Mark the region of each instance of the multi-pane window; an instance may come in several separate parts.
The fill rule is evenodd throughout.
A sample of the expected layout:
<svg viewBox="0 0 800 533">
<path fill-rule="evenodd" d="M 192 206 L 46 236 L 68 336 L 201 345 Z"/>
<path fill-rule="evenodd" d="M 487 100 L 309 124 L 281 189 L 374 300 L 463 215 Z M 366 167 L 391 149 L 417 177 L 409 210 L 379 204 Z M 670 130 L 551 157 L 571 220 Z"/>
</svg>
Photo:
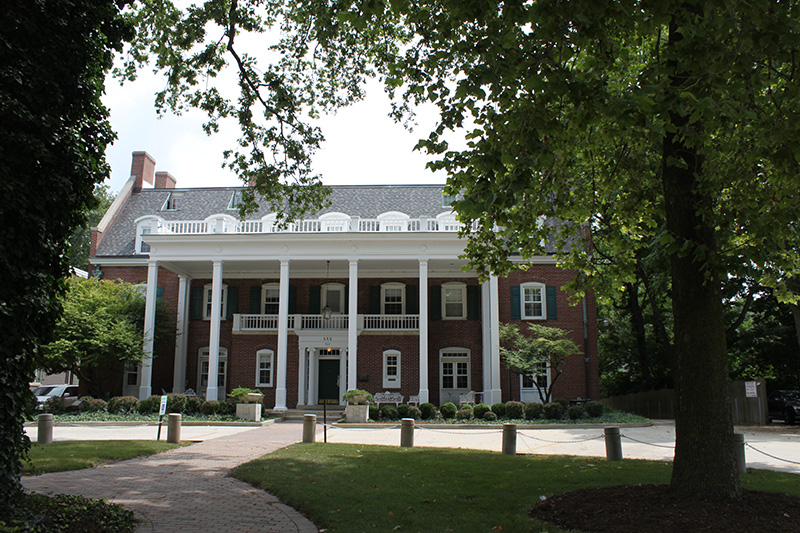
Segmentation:
<svg viewBox="0 0 800 533">
<path fill-rule="evenodd" d="M 213 284 L 208 284 L 204 286 L 204 296 L 203 319 L 208 319 L 211 317 L 211 313 L 213 290 Z M 227 284 L 221 284 L 221 295 L 220 318 L 224 320 L 226 315 L 227 299 Z"/>
<path fill-rule="evenodd" d="M 139 252 L 142 253 L 149 253 L 151 249 L 150 245 L 146 243 L 142 240 L 140 244 L 140 247 Z M 151 228 L 147 227 L 141 229 L 141 235 L 150 235 L 151 233 Z"/>
<path fill-rule="evenodd" d="M 321 300 L 322 310 L 326 307 L 330 307 L 332 314 L 344 314 L 344 285 L 340 283 L 328 283 L 321 286 Z"/>
<path fill-rule="evenodd" d="M 199 390 L 203 392 L 207 389 L 209 380 L 209 348 L 205 347 L 200 350 L 199 379 L 198 378 Z M 226 384 L 227 352 L 226 348 L 219 348 L 219 355 L 217 377 L 217 387 L 221 390 L 225 390 Z"/>
<path fill-rule="evenodd" d="M 387 350 L 383 352 L 383 388 L 400 388 L 400 359 L 401 355 L 399 351 L 395 350 Z"/>
<path fill-rule="evenodd" d="M 526 374 L 522 375 L 522 389 L 533 389 L 537 388 L 546 389 L 548 382 L 548 378 L 547 363 L 539 363 L 537 366 L 537 372 L 534 374 Z"/>
<path fill-rule="evenodd" d="M 128 386 L 134 386 L 138 385 L 138 366 L 134 364 L 130 363 L 125 363 L 125 384 Z"/>
<path fill-rule="evenodd" d="M 388 283 L 381 286 L 382 302 L 382 314 L 387 315 L 399 315 L 404 314 L 404 301 L 405 285 L 398 283 Z"/>
<path fill-rule="evenodd" d="M 466 286 L 461 283 L 450 283 L 442 286 L 442 314 L 443 318 L 466 318 Z"/>
<path fill-rule="evenodd" d="M 545 288 L 544 284 L 536 283 L 530 283 L 521 285 L 522 297 L 522 318 L 527 319 L 540 319 L 545 318 L 545 301 L 544 296 Z"/>
<path fill-rule="evenodd" d="M 272 387 L 273 363 L 273 350 L 259 350 L 257 353 L 256 386 L 269 387 Z"/>
<path fill-rule="evenodd" d="M 443 351 L 441 354 L 441 385 L 443 389 L 470 390 L 470 372 L 469 351 L 452 351 Z"/>
<path fill-rule="evenodd" d="M 271 315 L 275 315 L 279 314 L 279 308 L 280 290 L 278 284 L 267 284 L 262 287 L 262 314 Z"/>
</svg>

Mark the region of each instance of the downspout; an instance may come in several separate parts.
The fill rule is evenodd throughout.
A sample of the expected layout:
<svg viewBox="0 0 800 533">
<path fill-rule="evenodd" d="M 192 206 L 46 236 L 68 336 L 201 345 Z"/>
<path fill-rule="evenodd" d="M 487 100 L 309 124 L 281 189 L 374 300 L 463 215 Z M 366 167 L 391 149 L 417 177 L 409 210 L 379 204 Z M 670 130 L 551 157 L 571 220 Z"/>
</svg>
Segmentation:
<svg viewBox="0 0 800 533">
<path fill-rule="evenodd" d="M 583 324 L 584 338 L 584 354 L 585 376 L 586 398 L 591 399 L 590 377 L 591 377 L 589 358 L 589 334 L 587 310 L 586 298 L 584 295 L 582 298 Z"/>
</svg>

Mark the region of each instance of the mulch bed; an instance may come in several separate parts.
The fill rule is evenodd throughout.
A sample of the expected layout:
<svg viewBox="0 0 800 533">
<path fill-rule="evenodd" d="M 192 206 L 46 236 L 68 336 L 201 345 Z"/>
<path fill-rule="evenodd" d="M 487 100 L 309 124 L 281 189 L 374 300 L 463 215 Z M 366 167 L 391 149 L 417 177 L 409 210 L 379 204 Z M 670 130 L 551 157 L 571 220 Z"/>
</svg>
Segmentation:
<svg viewBox="0 0 800 533">
<path fill-rule="evenodd" d="M 750 491 L 745 490 L 741 500 L 705 500 L 678 496 L 670 492 L 668 485 L 642 485 L 638 486 L 619 486 L 595 489 L 585 489 L 551 497 L 539 503 L 528 512 L 531 517 L 553 524 L 561 528 L 600 533 L 626 533 L 723 532 L 728 533 L 736 531 L 767 532 L 800 532 L 800 499 L 785 494 Z"/>
</svg>

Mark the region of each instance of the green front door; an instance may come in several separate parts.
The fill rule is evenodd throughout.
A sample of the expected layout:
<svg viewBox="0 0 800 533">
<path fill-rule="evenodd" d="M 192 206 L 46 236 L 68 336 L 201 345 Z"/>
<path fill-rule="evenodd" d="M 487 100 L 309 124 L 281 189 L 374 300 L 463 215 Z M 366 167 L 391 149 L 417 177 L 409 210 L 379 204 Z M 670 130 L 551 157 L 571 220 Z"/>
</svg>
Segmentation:
<svg viewBox="0 0 800 533">
<path fill-rule="evenodd" d="M 333 404 L 338 404 L 340 400 L 339 387 L 339 373 L 340 363 L 338 359 L 320 359 L 318 371 L 318 401 L 321 405 L 322 403 Z"/>
</svg>

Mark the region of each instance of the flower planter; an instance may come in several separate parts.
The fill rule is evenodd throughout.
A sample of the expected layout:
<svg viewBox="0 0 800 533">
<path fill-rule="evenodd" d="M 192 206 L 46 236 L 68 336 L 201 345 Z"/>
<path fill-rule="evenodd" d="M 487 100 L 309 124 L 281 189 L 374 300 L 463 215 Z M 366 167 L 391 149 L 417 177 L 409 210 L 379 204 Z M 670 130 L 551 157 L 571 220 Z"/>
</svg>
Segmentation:
<svg viewBox="0 0 800 533">
<path fill-rule="evenodd" d="M 345 418 L 346 422 L 351 423 L 362 423 L 366 422 L 368 418 L 369 405 L 347 405 L 345 408 Z"/>
</svg>

